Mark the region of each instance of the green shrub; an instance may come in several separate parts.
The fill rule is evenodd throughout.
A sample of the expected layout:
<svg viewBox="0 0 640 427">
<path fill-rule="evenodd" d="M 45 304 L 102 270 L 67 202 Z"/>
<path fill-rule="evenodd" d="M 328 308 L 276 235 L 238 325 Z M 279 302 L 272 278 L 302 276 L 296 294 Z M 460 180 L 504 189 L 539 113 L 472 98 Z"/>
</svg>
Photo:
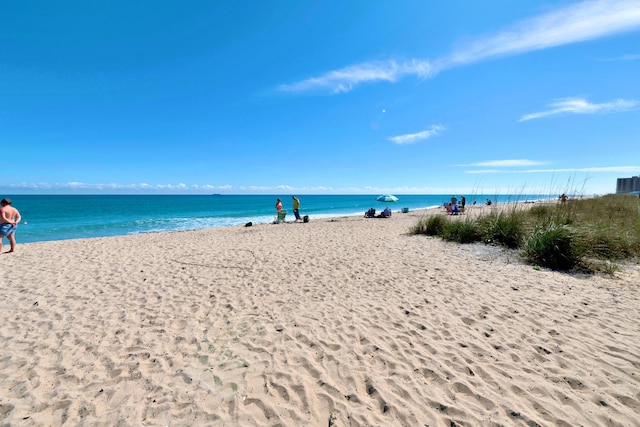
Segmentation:
<svg viewBox="0 0 640 427">
<path fill-rule="evenodd" d="M 519 247 L 521 242 L 524 231 L 523 221 L 521 216 L 516 211 L 509 213 L 501 213 L 497 214 L 493 213 L 479 220 L 482 235 L 482 239 L 485 243 L 502 245 L 511 248 L 515 248 Z"/>
<path fill-rule="evenodd" d="M 539 220 L 550 217 L 551 215 L 552 207 L 549 205 L 543 204 L 545 205 L 537 205 L 530 208 L 528 212 L 531 216 Z"/>
<path fill-rule="evenodd" d="M 410 234 L 425 234 L 431 236 L 440 236 L 442 235 L 445 224 L 447 221 L 443 216 L 439 215 L 430 215 L 432 216 L 423 217 L 409 230 Z"/>
<path fill-rule="evenodd" d="M 477 227 L 477 223 L 473 220 L 466 217 L 464 220 L 452 221 L 446 221 L 443 231 L 442 236 L 445 240 L 461 243 L 470 243 L 480 241 L 481 235 Z"/>
<path fill-rule="evenodd" d="M 579 228 L 578 233 L 579 239 L 578 243 L 586 255 L 602 259 L 610 260 L 627 258 L 633 255 L 634 250 L 631 245 L 633 241 L 627 238 L 616 230 L 609 227 L 600 227 L 596 229 L 591 229 Z"/>
<path fill-rule="evenodd" d="M 541 222 L 548 223 L 552 221 L 558 224 L 570 224 L 574 222 L 576 215 L 576 204 L 574 201 L 570 201 L 565 204 L 552 205 L 548 204 L 537 205 L 532 207 L 526 211 L 526 215 L 535 221 L 539 223 Z"/>
<path fill-rule="evenodd" d="M 552 222 L 538 227 L 525 241 L 524 246 L 524 254 L 527 261 L 533 264 L 557 270 L 568 270 L 574 268 L 578 263 L 580 257 L 574 243 L 572 234 L 570 230 L 567 226 Z"/>
</svg>

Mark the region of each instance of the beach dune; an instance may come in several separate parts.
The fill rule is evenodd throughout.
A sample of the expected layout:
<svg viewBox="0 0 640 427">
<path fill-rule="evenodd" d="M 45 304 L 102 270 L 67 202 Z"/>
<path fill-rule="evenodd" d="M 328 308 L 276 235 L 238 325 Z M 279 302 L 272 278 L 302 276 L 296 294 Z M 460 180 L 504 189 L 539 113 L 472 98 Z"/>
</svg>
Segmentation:
<svg viewBox="0 0 640 427">
<path fill-rule="evenodd" d="M 98 425 L 325 426 L 527 426 L 570 425 L 637 426 L 640 418 L 640 271 L 637 265 L 624 266 L 614 277 L 559 273 L 524 265 L 515 253 L 482 245 L 460 245 L 406 233 L 426 211 L 415 211 L 385 219 L 348 217 L 289 223 L 26 244 L 18 244 L 17 252 L 0 256 L 0 425 Z"/>
</svg>

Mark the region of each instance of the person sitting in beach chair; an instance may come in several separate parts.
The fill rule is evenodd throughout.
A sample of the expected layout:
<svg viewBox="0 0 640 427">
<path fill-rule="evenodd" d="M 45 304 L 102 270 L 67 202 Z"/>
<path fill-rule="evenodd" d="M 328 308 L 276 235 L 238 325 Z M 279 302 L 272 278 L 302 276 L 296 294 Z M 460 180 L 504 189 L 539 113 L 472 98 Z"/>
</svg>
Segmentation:
<svg viewBox="0 0 640 427">
<path fill-rule="evenodd" d="M 383 211 L 383 212 L 380 213 L 379 218 L 387 218 L 391 217 L 392 213 L 391 209 L 387 206 Z"/>
<path fill-rule="evenodd" d="M 452 214 L 452 210 L 451 203 L 446 202 L 445 201 L 444 206 L 446 210 L 448 215 L 450 215 Z"/>
<path fill-rule="evenodd" d="M 451 214 L 453 215 L 457 215 L 461 212 L 460 211 L 458 207 L 457 203 L 452 203 L 451 206 Z"/>
<path fill-rule="evenodd" d="M 370 208 L 369 210 L 365 212 L 364 217 L 367 218 L 374 218 L 376 212 L 374 208 Z"/>
</svg>

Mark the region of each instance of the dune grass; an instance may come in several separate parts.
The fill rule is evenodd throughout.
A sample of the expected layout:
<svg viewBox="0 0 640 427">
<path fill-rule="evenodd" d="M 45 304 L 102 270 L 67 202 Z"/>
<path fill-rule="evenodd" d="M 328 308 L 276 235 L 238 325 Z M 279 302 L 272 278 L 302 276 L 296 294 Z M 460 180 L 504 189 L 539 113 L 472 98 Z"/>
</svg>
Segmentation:
<svg viewBox="0 0 640 427">
<path fill-rule="evenodd" d="M 444 217 L 440 214 L 423 217 L 410 230 L 410 234 L 422 234 L 441 237 L 446 240 L 461 243 L 483 242 L 519 250 L 526 262 L 536 266 L 565 271 L 578 269 L 591 272 L 598 271 L 610 273 L 616 270 L 616 263 L 626 260 L 637 260 L 640 256 L 640 199 L 631 195 L 609 195 L 600 197 L 569 200 L 565 203 L 545 203 L 525 208 L 517 203 L 498 213 L 492 212 L 476 218 L 467 217 L 459 218 Z"/>
</svg>

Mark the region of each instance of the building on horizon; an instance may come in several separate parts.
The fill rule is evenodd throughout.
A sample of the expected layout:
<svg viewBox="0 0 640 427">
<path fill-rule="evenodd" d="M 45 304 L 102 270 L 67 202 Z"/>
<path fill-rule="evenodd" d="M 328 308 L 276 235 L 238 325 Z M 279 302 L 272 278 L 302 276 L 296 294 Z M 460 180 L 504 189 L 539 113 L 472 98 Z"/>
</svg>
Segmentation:
<svg viewBox="0 0 640 427">
<path fill-rule="evenodd" d="M 617 180 L 616 193 L 618 194 L 625 193 L 629 193 L 633 191 L 640 191 L 640 176 L 633 176 L 630 178 L 618 178 Z"/>
</svg>

